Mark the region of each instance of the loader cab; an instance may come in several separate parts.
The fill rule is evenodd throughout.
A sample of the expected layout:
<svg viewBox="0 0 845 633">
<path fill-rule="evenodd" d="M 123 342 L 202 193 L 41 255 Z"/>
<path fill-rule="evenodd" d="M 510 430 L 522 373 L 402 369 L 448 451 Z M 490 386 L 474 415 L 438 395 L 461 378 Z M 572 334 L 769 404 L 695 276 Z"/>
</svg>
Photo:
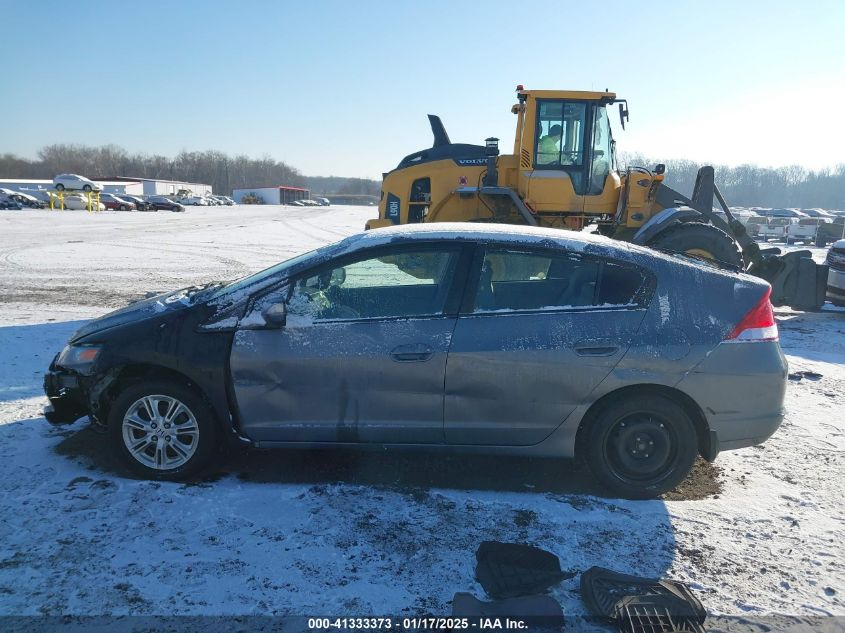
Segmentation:
<svg viewBox="0 0 845 633">
<path fill-rule="evenodd" d="M 607 110 L 607 106 L 615 101 L 615 94 L 605 92 L 550 91 L 522 91 L 518 92 L 520 102 L 514 109 L 518 116 L 515 150 L 520 166 L 518 185 L 519 195 L 537 212 L 563 215 L 595 212 L 596 207 L 607 206 L 619 185 L 619 177 L 616 171 L 614 148 Z M 602 199 L 609 193 L 607 203 Z"/>
</svg>

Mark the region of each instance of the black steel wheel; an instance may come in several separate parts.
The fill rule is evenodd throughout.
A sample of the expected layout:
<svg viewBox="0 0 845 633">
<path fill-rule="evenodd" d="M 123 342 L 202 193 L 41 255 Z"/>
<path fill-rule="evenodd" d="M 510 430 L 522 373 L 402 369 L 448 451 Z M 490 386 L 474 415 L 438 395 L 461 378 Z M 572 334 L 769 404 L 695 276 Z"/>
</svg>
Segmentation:
<svg viewBox="0 0 845 633">
<path fill-rule="evenodd" d="M 665 396 L 652 394 L 640 396 L 625 396 L 604 406 L 594 414 L 587 428 L 584 449 L 586 460 L 595 477 L 609 490 L 626 498 L 639 499 L 656 497 L 672 489 L 688 475 L 698 452 L 696 431 L 692 421 L 681 405 Z"/>
</svg>

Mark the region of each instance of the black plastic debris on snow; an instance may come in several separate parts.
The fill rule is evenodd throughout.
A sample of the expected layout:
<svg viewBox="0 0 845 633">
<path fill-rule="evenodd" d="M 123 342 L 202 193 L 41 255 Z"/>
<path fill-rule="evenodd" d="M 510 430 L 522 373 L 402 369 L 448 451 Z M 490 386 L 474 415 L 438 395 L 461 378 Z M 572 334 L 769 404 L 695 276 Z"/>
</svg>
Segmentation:
<svg viewBox="0 0 845 633">
<path fill-rule="evenodd" d="M 789 380 L 798 381 L 802 380 L 804 378 L 815 381 L 819 380 L 824 376 L 821 374 L 816 372 L 810 371 L 796 371 L 788 374 Z"/>
<path fill-rule="evenodd" d="M 542 593 L 560 581 L 574 577 L 577 572 L 562 572 L 558 557 L 549 552 L 532 546 L 491 541 L 483 541 L 476 551 L 477 566 L 475 571 L 476 579 L 490 597 L 496 599 L 510 598 L 532 594 Z"/>
<path fill-rule="evenodd" d="M 581 575 L 580 585 L 582 598 L 591 613 L 614 623 L 621 632 L 628 633 L 666 633 L 680 631 L 696 633 L 703 630 L 702 625 L 707 614 L 701 603 L 684 584 L 675 581 L 645 578 L 623 574 L 599 567 L 592 567 Z"/>
</svg>

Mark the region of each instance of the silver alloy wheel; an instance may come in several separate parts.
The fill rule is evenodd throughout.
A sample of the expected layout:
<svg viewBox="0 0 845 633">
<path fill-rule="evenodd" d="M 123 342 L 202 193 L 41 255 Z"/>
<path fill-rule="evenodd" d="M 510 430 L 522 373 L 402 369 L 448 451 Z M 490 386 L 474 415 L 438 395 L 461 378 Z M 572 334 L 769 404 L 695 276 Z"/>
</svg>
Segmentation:
<svg viewBox="0 0 845 633">
<path fill-rule="evenodd" d="M 145 466 L 157 470 L 170 470 L 181 467 L 189 461 L 196 451 L 199 439 L 199 428 L 195 416 L 186 405 L 174 397 L 165 395 L 148 395 L 136 401 L 128 408 L 122 423 L 122 435 L 124 444 L 132 457 Z"/>
</svg>

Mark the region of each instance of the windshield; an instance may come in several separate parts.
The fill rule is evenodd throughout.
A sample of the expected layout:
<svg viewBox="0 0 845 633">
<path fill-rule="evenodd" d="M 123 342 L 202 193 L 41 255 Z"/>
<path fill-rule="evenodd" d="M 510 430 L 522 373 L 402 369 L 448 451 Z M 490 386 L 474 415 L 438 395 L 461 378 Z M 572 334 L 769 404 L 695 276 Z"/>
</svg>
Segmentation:
<svg viewBox="0 0 845 633">
<path fill-rule="evenodd" d="M 286 272 L 300 268 L 302 264 L 325 253 L 333 251 L 338 245 L 332 244 L 296 256 L 253 274 L 230 282 L 217 290 L 209 299 L 213 299 L 240 292 L 248 288 L 252 291 L 258 289 L 266 282 L 271 282 L 286 276 Z"/>
</svg>

